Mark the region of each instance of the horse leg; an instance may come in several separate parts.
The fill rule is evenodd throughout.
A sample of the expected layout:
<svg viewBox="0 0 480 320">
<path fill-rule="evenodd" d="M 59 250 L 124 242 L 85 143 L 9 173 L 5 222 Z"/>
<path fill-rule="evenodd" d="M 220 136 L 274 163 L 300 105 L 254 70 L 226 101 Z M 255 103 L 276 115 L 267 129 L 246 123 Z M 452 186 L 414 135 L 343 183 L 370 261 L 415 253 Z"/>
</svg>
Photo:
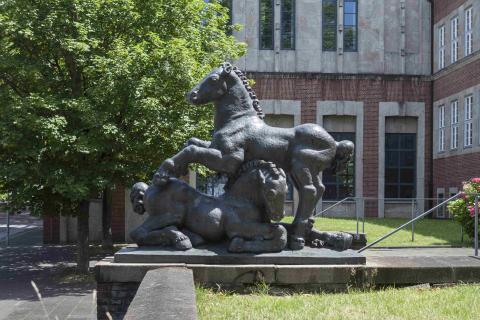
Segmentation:
<svg viewBox="0 0 480 320">
<path fill-rule="evenodd" d="M 142 240 L 142 245 L 151 246 L 171 246 L 178 250 L 187 250 L 193 248 L 190 239 L 186 235 L 181 232 L 174 226 L 170 226 L 165 228 L 154 230 L 148 233 L 146 237 Z"/>
<path fill-rule="evenodd" d="M 181 225 L 183 218 L 183 214 L 177 214 L 165 213 L 167 214 L 155 215 L 149 215 L 144 222 L 130 233 L 130 237 L 138 244 L 142 243 L 145 238 L 151 232 L 155 230 L 164 228 L 164 227 L 176 225 Z"/>
<path fill-rule="evenodd" d="M 211 148 L 205 148 L 194 145 L 191 145 L 186 147 L 170 159 L 165 160 L 155 174 L 152 182 L 156 185 L 161 185 L 165 183 L 166 177 L 173 175 L 176 176 L 180 176 L 186 174 L 190 163 L 197 163 L 203 165 L 212 170 L 218 172 L 230 174 L 234 174 L 237 170 L 244 160 L 244 153 L 243 149 L 236 150 L 228 154 L 224 154 L 219 150 Z"/>
<path fill-rule="evenodd" d="M 287 231 L 283 226 L 274 224 L 248 224 L 252 227 L 259 230 L 266 229 L 269 234 L 266 240 L 260 233 L 254 237 L 250 237 L 246 238 L 239 235 L 235 236 L 231 241 L 228 250 L 231 252 L 249 252 L 253 253 L 272 252 L 278 252 L 283 250 L 287 243 Z"/>
<path fill-rule="evenodd" d="M 321 189 L 318 181 L 318 175 L 311 171 L 303 162 L 295 161 L 291 173 L 299 192 L 299 202 L 295 217 L 292 226 L 292 230 L 289 239 L 289 245 L 291 250 L 302 250 L 305 244 L 305 239 L 309 223 L 308 219 L 312 216 L 317 202 L 319 198 Z"/>
</svg>

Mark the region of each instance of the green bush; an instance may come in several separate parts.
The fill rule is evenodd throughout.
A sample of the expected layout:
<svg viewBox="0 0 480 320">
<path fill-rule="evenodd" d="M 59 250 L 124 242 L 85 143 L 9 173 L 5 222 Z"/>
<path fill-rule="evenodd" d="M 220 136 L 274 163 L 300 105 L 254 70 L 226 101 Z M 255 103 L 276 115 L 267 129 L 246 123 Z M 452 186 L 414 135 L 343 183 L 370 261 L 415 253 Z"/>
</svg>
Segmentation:
<svg viewBox="0 0 480 320">
<path fill-rule="evenodd" d="M 448 204 L 448 210 L 454 217 L 454 219 L 462 225 L 467 235 L 472 238 L 474 237 L 475 217 L 475 200 L 477 193 L 480 197 L 480 178 L 473 178 L 463 184 L 463 190 L 461 195 L 458 199 L 450 201 Z"/>
</svg>

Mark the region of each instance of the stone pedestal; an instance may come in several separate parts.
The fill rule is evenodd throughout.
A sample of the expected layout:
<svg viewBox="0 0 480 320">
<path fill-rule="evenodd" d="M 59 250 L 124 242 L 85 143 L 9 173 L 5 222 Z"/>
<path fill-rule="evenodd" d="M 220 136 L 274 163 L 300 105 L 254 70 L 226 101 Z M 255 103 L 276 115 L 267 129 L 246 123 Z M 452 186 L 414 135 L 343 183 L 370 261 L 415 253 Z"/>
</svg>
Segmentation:
<svg viewBox="0 0 480 320">
<path fill-rule="evenodd" d="M 260 254 L 242 253 L 229 253 L 226 248 L 226 245 L 212 245 L 207 248 L 199 249 L 194 248 L 186 251 L 177 251 L 172 249 L 151 247 L 139 247 L 134 246 L 125 248 L 116 253 L 114 259 L 114 263 L 170 263 L 193 264 L 222 265 L 286 265 L 362 265 L 366 263 L 365 257 L 353 250 L 348 250 L 339 252 L 328 249 L 322 249 L 305 247 L 302 251 L 292 251 L 286 250 L 276 253 L 264 253 Z"/>
</svg>

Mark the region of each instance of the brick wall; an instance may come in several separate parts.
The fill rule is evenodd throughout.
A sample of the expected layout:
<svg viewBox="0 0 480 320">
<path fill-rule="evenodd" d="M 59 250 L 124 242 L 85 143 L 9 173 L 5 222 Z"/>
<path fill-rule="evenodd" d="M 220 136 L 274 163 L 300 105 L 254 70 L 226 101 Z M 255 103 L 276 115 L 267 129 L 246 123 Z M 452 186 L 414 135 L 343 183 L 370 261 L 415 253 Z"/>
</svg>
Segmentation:
<svg viewBox="0 0 480 320">
<path fill-rule="evenodd" d="M 432 116 L 431 85 L 429 79 L 420 77 L 384 76 L 372 76 L 368 75 L 360 76 L 313 74 L 278 74 L 250 73 L 256 82 L 254 88 L 258 97 L 264 99 L 301 100 L 302 107 L 301 114 L 302 123 L 316 123 L 316 109 L 317 101 L 327 100 L 348 101 L 360 101 L 364 103 L 364 179 L 363 183 L 364 197 L 378 197 L 378 149 L 379 103 L 393 101 L 400 102 L 425 102 L 426 107 L 425 118 L 426 133 L 425 140 L 425 194 L 430 196 L 432 146 L 431 127 Z M 376 204 L 372 202 L 367 204 L 366 215 L 377 215 Z"/>
<path fill-rule="evenodd" d="M 450 72 L 446 73 L 434 81 L 434 101 L 442 99 L 479 84 L 480 82 L 480 59 L 477 59 L 457 69 Z"/>
<path fill-rule="evenodd" d="M 107 283 L 101 282 L 97 282 L 97 319 L 104 320 L 110 319 L 107 314 L 111 315 L 111 319 L 123 319 L 127 311 L 130 304 L 134 298 L 140 284 L 137 282 L 113 282 Z"/>
<path fill-rule="evenodd" d="M 466 0 L 433 0 L 434 4 L 434 23 L 436 23 L 466 2 L 468 1 Z"/>
<path fill-rule="evenodd" d="M 112 192 L 112 218 L 111 222 L 112 234 L 112 238 L 114 242 L 121 242 L 125 241 L 125 189 L 123 185 L 117 185 Z"/>
<path fill-rule="evenodd" d="M 480 177 L 480 153 L 472 153 L 468 154 L 433 160 L 434 173 L 435 173 L 433 182 L 435 190 L 443 187 L 446 191 L 450 187 L 457 187 L 460 189 L 462 182 L 474 177 Z"/>
<path fill-rule="evenodd" d="M 45 216 L 43 219 L 43 242 L 44 244 L 59 243 L 60 241 L 60 220 L 59 216 Z"/>
</svg>

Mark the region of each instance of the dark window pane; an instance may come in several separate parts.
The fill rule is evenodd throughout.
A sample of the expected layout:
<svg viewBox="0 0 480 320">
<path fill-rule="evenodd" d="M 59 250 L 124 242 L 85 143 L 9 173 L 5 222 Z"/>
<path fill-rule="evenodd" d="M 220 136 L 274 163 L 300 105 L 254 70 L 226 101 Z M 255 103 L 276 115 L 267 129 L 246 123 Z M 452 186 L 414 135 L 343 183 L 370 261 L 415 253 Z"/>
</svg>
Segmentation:
<svg viewBox="0 0 480 320">
<path fill-rule="evenodd" d="M 329 27 L 325 26 L 323 32 L 323 50 L 326 51 L 335 51 L 336 49 L 336 27 Z"/>
<path fill-rule="evenodd" d="M 402 167 L 413 167 L 415 166 L 416 158 L 415 160 L 416 155 L 415 151 L 410 151 L 406 150 L 401 152 L 400 153 L 399 165 Z"/>
<path fill-rule="evenodd" d="M 346 0 L 344 4 L 344 15 L 343 19 L 344 29 L 344 51 L 358 51 L 357 38 L 358 38 L 357 31 L 357 4 L 356 0 Z"/>
<path fill-rule="evenodd" d="M 326 188 L 323 197 L 324 200 L 337 200 L 337 191 L 335 187 L 330 186 L 326 186 Z"/>
<path fill-rule="evenodd" d="M 273 4 L 273 0 L 260 0 L 260 49 L 273 49 L 274 45 L 274 29 Z"/>
<path fill-rule="evenodd" d="M 396 169 L 386 169 L 385 172 L 385 182 L 388 184 L 394 184 L 398 183 L 399 179 L 398 173 L 399 175 L 398 169 L 394 168 Z"/>
<path fill-rule="evenodd" d="M 337 42 L 337 0 L 323 0 L 322 13 L 322 46 L 324 51 L 335 51 L 337 46 L 336 42 Z"/>
<path fill-rule="evenodd" d="M 415 170 L 413 169 L 400 169 L 400 181 L 401 183 L 405 183 L 414 184 L 415 180 Z"/>
<path fill-rule="evenodd" d="M 401 186 L 400 188 L 400 192 L 399 197 L 402 198 L 411 198 L 415 197 L 415 191 L 414 186 Z"/>
<path fill-rule="evenodd" d="M 390 168 L 394 167 L 394 168 L 398 166 L 398 152 L 394 151 L 390 151 L 385 154 L 386 164 L 385 163 L 386 168 Z"/>
<path fill-rule="evenodd" d="M 326 188 L 323 198 L 326 200 L 340 200 L 345 198 L 354 196 L 355 192 L 355 179 L 354 164 L 353 157 L 351 162 L 347 165 L 347 169 L 343 172 L 334 175 L 331 169 L 328 169 L 323 172 L 322 180 Z M 346 132 L 338 133 L 333 132 L 329 134 L 337 141 L 346 140 L 355 141 L 355 133 L 344 133 Z"/>
<path fill-rule="evenodd" d="M 408 135 L 403 135 L 401 138 L 400 148 L 405 149 L 415 150 L 416 146 L 416 142 L 415 139 L 416 139 L 415 135 L 407 134 Z"/>
<path fill-rule="evenodd" d="M 347 51 L 356 51 L 357 49 L 357 34 L 356 27 L 345 27 L 344 30 L 344 50 Z"/>
<path fill-rule="evenodd" d="M 416 134 L 385 134 L 385 145 L 386 149 L 385 154 L 385 198 L 410 198 L 415 197 L 416 171 L 416 152 L 415 148 Z"/>
<path fill-rule="evenodd" d="M 385 198 L 396 198 L 398 197 L 397 186 L 395 185 L 386 185 L 385 188 Z"/>
<path fill-rule="evenodd" d="M 290 179 L 291 178 L 287 176 L 287 185 L 288 189 L 286 197 L 286 200 L 292 201 L 293 199 L 293 192 L 294 188 L 292 183 Z"/>
<path fill-rule="evenodd" d="M 398 149 L 399 145 L 398 138 L 399 140 L 399 136 L 394 134 L 387 134 L 385 138 L 386 146 L 386 150 Z"/>
<path fill-rule="evenodd" d="M 281 49 L 295 49 L 294 39 L 295 41 L 295 0 L 282 0 L 282 8 L 281 21 L 282 25 L 281 30 Z"/>
</svg>

